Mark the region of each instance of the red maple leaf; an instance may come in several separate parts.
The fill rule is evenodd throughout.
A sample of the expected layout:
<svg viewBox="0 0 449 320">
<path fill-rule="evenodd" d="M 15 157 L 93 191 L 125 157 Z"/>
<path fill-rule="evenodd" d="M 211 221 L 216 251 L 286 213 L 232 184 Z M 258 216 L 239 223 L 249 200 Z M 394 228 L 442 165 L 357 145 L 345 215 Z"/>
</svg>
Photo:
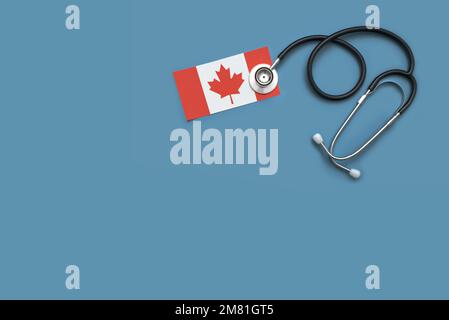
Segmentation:
<svg viewBox="0 0 449 320">
<path fill-rule="evenodd" d="M 232 96 L 234 94 L 240 94 L 239 90 L 244 81 L 242 78 L 242 73 L 238 74 L 234 74 L 231 78 L 230 68 L 226 69 L 222 64 L 220 70 L 216 72 L 219 80 L 215 79 L 207 83 L 210 85 L 210 90 L 220 95 L 221 99 L 229 95 L 232 104 L 234 103 Z"/>
</svg>

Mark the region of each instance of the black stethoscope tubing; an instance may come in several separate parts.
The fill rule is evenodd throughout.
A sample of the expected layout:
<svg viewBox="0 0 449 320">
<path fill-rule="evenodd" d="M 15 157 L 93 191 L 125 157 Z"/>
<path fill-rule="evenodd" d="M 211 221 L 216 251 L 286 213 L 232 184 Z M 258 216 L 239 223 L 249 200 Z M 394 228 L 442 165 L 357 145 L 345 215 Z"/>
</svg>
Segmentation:
<svg viewBox="0 0 449 320">
<path fill-rule="evenodd" d="M 333 100 L 344 100 L 354 95 L 364 83 L 366 76 L 366 63 L 362 54 L 351 44 L 345 40 L 341 39 L 340 37 L 350 34 L 362 32 L 366 32 L 384 35 L 397 43 L 404 51 L 408 59 L 408 66 L 407 70 L 395 69 L 387 70 L 376 77 L 369 86 L 369 90 L 374 91 L 383 79 L 392 76 L 399 76 L 408 80 L 411 86 L 411 91 L 407 98 L 397 111 L 397 113 L 401 114 L 406 111 L 413 101 L 416 95 L 417 89 L 417 83 L 413 73 L 415 66 L 415 60 L 414 55 L 409 45 L 398 35 L 386 29 L 369 29 L 364 26 L 345 28 L 328 36 L 322 35 L 314 35 L 301 38 L 293 42 L 284 49 L 277 57 L 277 64 L 281 61 L 295 48 L 305 43 L 318 41 L 319 42 L 315 47 L 308 58 L 307 67 L 307 75 L 309 83 L 315 92 L 320 96 L 326 99 Z M 360 75 L 355 85 L 348 91 L 344 93 L 335 95 L 323 91 L 316 83 L 313 73 L 313 68 L 315 60 L 319 52 L 329 43 L 337 44 L 351 53 L 356 59 L 360 68 Z"/>
</svg>

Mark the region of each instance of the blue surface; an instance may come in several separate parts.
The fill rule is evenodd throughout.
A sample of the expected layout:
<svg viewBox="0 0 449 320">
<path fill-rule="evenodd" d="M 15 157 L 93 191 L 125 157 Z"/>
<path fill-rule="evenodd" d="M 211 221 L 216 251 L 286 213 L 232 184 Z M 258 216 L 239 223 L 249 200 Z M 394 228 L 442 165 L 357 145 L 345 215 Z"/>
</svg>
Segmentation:
<svg viewBox="0 0 449 320">
<path fill-rule="evenodd" d="M 449 8 L 448 2 L 375 1 L 381 10 L 381 25 L 402 35 L 415 50 L 419 94 L 409 112 L 353 165 L 363 171 L 364 177 L 356 183 L 331 166 L 311 142 L 310 136 L 320 130 L 328 141 L 360 95 L 339 103 L 324 101 L 311 92 L 305 79 L 305 65 L 311 45 L 299 50 L 279 67 L 281 95 L 269 100 L 202 119 L 203 128 L 279 128 L 279 170 L 276 176 L 258 176 L 258 166 L 177 166 L 171 165 L 169 133 L 176 128 L 192 129 L 185 119 L 171 72 L 267 45 L 274 56 L 295 38 L 311 34 L 327 34 L 345 27 L 364 24 L 367 1 L 164 1 L 70 1 L 81 8 L 81 30 L 72 32 L 65 30 L 65 1 L 15 1 L 2 1 L 0 13 L 1 42 L 0 83 L 0 298 L 268 298 L 364 298 L 449 298 L 448 212 L 447 120 L 449 113 L 446 100 L 449 51 L 444 26 Z M 393 89 L 385 88 L 369 100 L 338 148 L 342 153 L 361 141 L 394 111 L 400 97 Z M 330 47 L 316 66 L 317 79 L 324 88 L 338 92 L 349 88 L 357 76 L 357 64 L 343 51 Z M 355 36 L 350 39 L 364 53 L 368 66 L 367 83 L 381 71 L 406 65 L 402 52 L 385 39 Z M 81 291 L 68 291 L 65 287 L 65 266 L 76 263 L 81 268 Z M 365 266 L 376 263 L 381 269 L 381 291 L 365 290 Z M 260 15 L 272 12 L 270 30 L 255 26 Z"/>
</svg>

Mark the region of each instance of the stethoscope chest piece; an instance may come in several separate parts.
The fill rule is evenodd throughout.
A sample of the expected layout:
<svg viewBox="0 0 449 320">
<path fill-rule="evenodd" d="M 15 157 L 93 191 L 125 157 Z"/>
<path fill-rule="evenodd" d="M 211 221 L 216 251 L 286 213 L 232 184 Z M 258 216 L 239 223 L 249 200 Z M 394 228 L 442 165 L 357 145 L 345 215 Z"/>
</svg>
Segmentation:
<svg viewBox="0 0 449 320">
<path fill-rule="evenodd" d="M 249 77 L 249 83 L 251 88 L 256 92 L 260 94 L 268 94 L 272 92 L 277 87 L 278 81 L 278 75 L 276 70 L 272 69 L 270 65 L 266 64 L 259 64 L 254 67 L 250 72 Z"/>
</svg>

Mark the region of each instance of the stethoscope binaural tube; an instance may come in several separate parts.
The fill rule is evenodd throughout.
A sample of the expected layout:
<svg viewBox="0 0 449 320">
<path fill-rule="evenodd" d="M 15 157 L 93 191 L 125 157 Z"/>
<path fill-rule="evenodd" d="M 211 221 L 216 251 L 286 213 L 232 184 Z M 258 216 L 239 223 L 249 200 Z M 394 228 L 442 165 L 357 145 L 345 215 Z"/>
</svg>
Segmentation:
<svg viewBox="0 0 449 320">
<path fill-rule="evenodd" d="M 320 96 L 329 100 L 342 100 L 353 96 L 360 88 L 363 84 L 366 77 L 366 64 L 364 58 L 360 52 L 348 42 L 339 37 L 360 32 L 365 32 L 379 34 L 388 37 L 397 43 L 404 51 L 408 59 L 408 66 L 406 70 L 396 69 L 392 69 L 384 72 L 376 77 L 369 86 L 367 91 L 358 101 L 355 107 L 341 125 L 330 145 L 329 149 L 324 145 L 324 140 L 320 134 L 314 134 L 313 139 L 323 150 L 337 167 L 349 173 L 351 177 L 358 179 L 361 174 L 359 170 L 346 167 L 338 162 L 349 160 L 353 158 L 362 152 L 402 115 L 409 107 L 412 103 L 416 95 L 417 89 L 417 82 L 413 75 L 415 64 L 414 54 L 409 46 L 400 36 L 386 29 L 368 29 L 362 26 L 344 29 L 336 32 L 328 36 L 322 35 L 314 35 L 301 38 L 293 42 L 289 45 L 280 53 L 270 69 L 274 73 L 276 72 L 275 68 L 279 66 L 283 59 L 296 48 L 303 44 L 310 42 L 319 42 L 315 47 L 309 57 L 307 64 L 307 75 L 309 83 L 315 92 Z M 350 154 L 346 156 L 336 156 L 333 152 L 334 147 L 340 135 L 365 101 L 367 97 L 373 93 L 382 83 L 389 82 L 386 79 L 392 76 L 398 76 L 404 78 L 409 81 L 411 89 L 407 99 L 403 96 L 403 101 L 391 118 L 369 139 L 360 147 Z M 347 50 L 354 56 L 358 63 L 360 70 L 360 74 L 356 83 L 349 91 L 339 94 L 330 94 L 322 90 L 317 84 L 314 78 L 313 71 L 313 65 L 318 54 L 328 43 L 334 43 Z M 253 82 L 252 88 L 263 92 L 263 85 Z"/>
</svg>

